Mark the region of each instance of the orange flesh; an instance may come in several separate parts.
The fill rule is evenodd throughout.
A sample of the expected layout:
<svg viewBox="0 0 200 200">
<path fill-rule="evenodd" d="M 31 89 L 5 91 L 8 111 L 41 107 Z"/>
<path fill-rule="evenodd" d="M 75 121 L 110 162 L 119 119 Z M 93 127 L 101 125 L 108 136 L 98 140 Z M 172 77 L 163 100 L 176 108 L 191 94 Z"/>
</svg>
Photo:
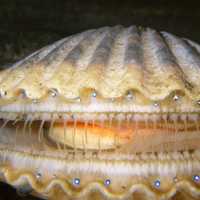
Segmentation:
<svg viewBox="0 0 200 200">
<path fill-rule="evenodd" d="M 119 127 L 117 127 L 117 124 L 112 124 L 112 126 L 109 126 L 106 122 L 102 125 L 98 123 L 86 123 L 78 121 L 77 123 L 76 121 L 76 129 L 87 129 L 87 132 L 91 134 L 94 134 L 101 137 L 107 136 L 114 137 L 112 136 L 117 135 L 120 137 L 128 139 L 132 138 L 133 126 L 129 126 L 129 127 L 122 125 Z M 64 129 L 64 124 L 62 123 L 56 122 L 55 124 L 54 122 L 54 127 L 55 127 L 59 128 Z M 74 127 L 74 123 L 72 122 L 68 122 L 67 125 L 67 127 Z"/>
<path fill-rule="evenodd" d="M 168 121 L 161 120 L 157 122 L 135 122 L 133 121 L 128 123 L 124 121 L 119 122 L 114 120 L 111 125 L 108 121 L 91 123 L 92 122 L 85 122 L 77 121 L 76 124 L 73 122 L 67 122 L 65 126 L 69 129 L 75 129 L 76 135 L 76 139 L 85 137 L 85 132 L 87 132 L 87 137 L 94 138 L 94 144 L 96 138 L 100 138 L 102 142 L 103 141 L 111 140 L 113 141 L 117 140 L 117 144 L 113 144 L 112 148 L 118 146 L 127 150 L 134 151 L 157 151 L 191 149 L 192 147 L 199 148 L 200 137 L 199 130 L 199 125 L 195 123 L 191 122 L 184 123 L 184 122 L 180 120 L 175 123 Z M 64 123 L 58 122 L 54 122 L 53 128 L 56 132 L 53 137 L 56 141 L 61 143 L 65 143 L 65 139 L 57 139 L 57 136 L 64 133 Z M 86 147 L 91 144 L 85 144 Z M 79 146 L 81 150 L 84 147 Z M 73 133 L 71 133 L 71 134 L 73 138 Z M 98 145 L 96 147 L 98 150 Z M 70 145 L 73 147 L 73 144 Z"/>
<path fill-rule="evenodd" d="M 120 147 L 120 152 L 126 151 L 131 152 L 149 152 L 172 151 L 194 149 L 200 149 L 200 131 L 199 122 L 178 120 L 177 122 L 173 122 L 168 120 L 160 120 L 156 122 L 150 121 L 151 120 L 145 122 L 141 121 L 140 122 L 134 121 L 121 121 L 113 120 L 112 122 L 106 121 L 102 122 L 98 121 L 93 122 L 73 121 L 66 121 L 65 123 L 62 121 L 56 121 L 53 123 L 49 122 L 45 122 L 42 129 L 45 130 L 46 136 L 49 136 L 51 131 L 54 132 L 49 138 L 51 142 L 48 144 L 56 147 L 57 149 L 57 143 L 68 146 L 71 148 L 74 148 L 73 140 L 80 145 L 75 147 L 83 150 L 82 140 L 85 136 L 85 133 L 87 133 L 88 142 L 84 148 L 98 150 L 99 148 L 97 140 L 101 140 L 102 145 L 104 145 L 102 149 L 111 149 Z M 12 122 L 8 123 L 7 127 L 11 128 L 15 134 L 15 130 L 18 126 L 19 133 L 25 137 L 28 135 L 24 134 L 23 135 L 24 123 L 25 122 L 21 121 L 14 124 L 13 126 Z M 32 132 L 30 134 L 39 136 L 39 129 L 41 121 L 34 121 L 31 125 Z M 64 128 L 68 136 L 68 141 L 65 140 L 64 136 Z M 25 131 L 29 133 L 29 126 L 27 123 Z M 75 130 L 76 134 L 75 139 L 74 139 L 70 139 L 74 137 L 73 131 Z M 117 143 L 114 144 L 115 139 L 117 139 Z"/>
<path fill-rule="evenodd" d="M 75 124 L 76 129 L 87 129 L 87 130 L 90 134 L 94 134 L 102 137 L 107 136 L 119 135 L 117 136 L 129 139 L 132 138 L 132 135 L 141 130 L 144 130 L 149 133 L 150 132 L 157 132 L 158 130 L 163 132 L 164 133 L 165 131 L 173 133 L 178 132 L 180 133 L 186 131 L 194 131 L 198 129 L 199 125 L 194 123 L 190 123 L 184 124 L 183 122 L 179 122 L 175 124 L 170 122 L 162 122 L 164 121 L 156 122 L 147 122 L 149 123 L 141 122 L 132 122 L 128 124 L 126 123 L 128 122 L 122 122 L 121 121 L 120 126 L 118 122 L 112 122 L 112 124 L 108 124 L 110 123 L 106 121 L 105 122 L 101 124 L 100 122 L 92 123 L 91 122 L 85 123 L 77 120 L 76 125 Z M 62 129 L 64 129 L 64 123 L 62 122 L 55 122 L 53 126 Z M 67 122 L 66 125 L 68 127 L 74 127 L 74 122 Z"/>
</svg>

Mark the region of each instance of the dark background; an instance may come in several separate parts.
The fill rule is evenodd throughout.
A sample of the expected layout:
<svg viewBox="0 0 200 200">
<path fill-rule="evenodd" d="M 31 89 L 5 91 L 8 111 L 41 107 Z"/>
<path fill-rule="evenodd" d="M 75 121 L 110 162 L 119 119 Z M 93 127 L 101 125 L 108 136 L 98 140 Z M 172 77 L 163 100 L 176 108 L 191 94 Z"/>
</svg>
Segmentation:
<svg viewBox="0 0 200 200">
<path fill-rule="evenodd" d="M 200 6 L 198 1 L 157 0 L 151 1 L 137 0 L 100 0 L 96 1 L 76 0 L 65 0 L 61 1 L 57 0 L 0 0 L 0 67 L 3 67 L 20 59 L 35 50 L 54 41 L 69 35 L 75 33 L 88 29 L 104 26 L 120 24 L 127 26 L 134 24 L 146 27 L 147 26 L 159 30 L 164 30 L 180 36 L 189 38 L 200 43 Z M 4 184 L 0 184 L 0 200 L 35 200 L 38 198 L 30 197 L 19 197 L 14 190 Z"/>
<path fill-rule="evenodd" d="M 41 47 L 52 42 L 68 35 L 82 31 L 86 29 L 95 28 L 103 26 L 121 24 L 127 26 L 132 24 L 151 27 L 160 30 L 164 30 L 200 42 L 200 7 L 197 1 L 187 0 L 189 1 L 165 0 L 157 0 L 151 1 L 137 0 L 102 0 L 94 1 L 79 0 L 65 0 L 61 1 L 57 0 L 0 0 L 0 65 L 14 62 L 20 58 Z"/>
</svg>

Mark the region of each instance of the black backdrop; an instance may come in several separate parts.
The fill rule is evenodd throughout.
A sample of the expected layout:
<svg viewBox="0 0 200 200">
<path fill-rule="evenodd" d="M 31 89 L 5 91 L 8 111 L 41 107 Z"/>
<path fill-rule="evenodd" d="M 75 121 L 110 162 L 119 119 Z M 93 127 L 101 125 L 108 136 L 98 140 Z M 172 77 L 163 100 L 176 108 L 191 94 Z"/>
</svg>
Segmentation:
<svg viewBox="0 0 200 200">
<path fill-rule="evenodd" d="M 132 24 L 151 27 L 160 30 L 164 30 L 181 36 L 190 38 L 196 41 L 200 42 L 199 32 L 200 33 L 200 8 L 197 1 L 158 0 L 150 1 L 138 0 L 140 1 L 132 0 L 96 0 L 91 1 L 81 0 L 59 0 L 0 0 L 0 65 L 6 64 L 17 60 L 22 57 L 39 48 L 56 40 L 71 34 L 79 32 L 86 29 L 103 26 L 121 24 L 127 26 Z"/>
<path fill-rule="evenodd" d="M 77 0 L 65 0 L 61 1 L 57 0 L 0 0 L 0 67 L 7 65 L 27 55 L 31 52 L 39 48 L 63 37 L 91 28 L 96 28 L 102 26 L 121 24 L 127 26 L 132 25 L 132 24 L 151 27 L 160 30 L 164 30 L 180 36 L 187 37 L 200 43 L 200 7 L 197 1 L 157 0 L 151 1 L 137 0 L 99 0 L 95 1 Z M 0 183 L 0 200 L 32 200 L 37 198 L 27 196 L 29 197 L 19 197 L 12 188 L 4 184 Z"/>
</svg>

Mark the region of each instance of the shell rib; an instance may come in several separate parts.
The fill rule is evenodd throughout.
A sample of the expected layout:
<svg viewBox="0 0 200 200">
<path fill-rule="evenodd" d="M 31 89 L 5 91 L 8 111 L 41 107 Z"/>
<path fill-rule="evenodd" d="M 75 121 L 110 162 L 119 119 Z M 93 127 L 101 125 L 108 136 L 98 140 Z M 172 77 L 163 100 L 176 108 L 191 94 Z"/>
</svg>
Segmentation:
<svg viewBox="0 0 200 200">
<path fill-rule="evenodd" d="M 51 88 L 55 88 L 59 94 L 67 99 L 75 98 L 80 96 L 80 91 L 85 88 L 90 88 L 94 89 L 101 95 L 106 98 L 113 98 L 123 96 L 130 88 L 138 91 L 148 98 L 154 100 L 159 100 L 163 99 L 173 91 L 179 90 L 185 93 L 192 99 L 196 100 L 200 99 L 200 66 L 199 45 L 184 39 L 179 38 L 171 34 L 163 32 L 158 32 L 149 28 L 145 29 L 139 29 L 134 26 L 124 28 L 120 26 L 114 27 L 106 27 L 94 30 L 90 30 L 73 36 L 68 37 L 44 48 L 38 51 L 27 58 L 15 64 L 10 68 L 0 73 L 0 86 L 2 96 L 5 92 L 8 99 L 14 97 L 19 89 L 23 89 L 28 97 L 32 99 L 41 99 Z"/>
</svg>

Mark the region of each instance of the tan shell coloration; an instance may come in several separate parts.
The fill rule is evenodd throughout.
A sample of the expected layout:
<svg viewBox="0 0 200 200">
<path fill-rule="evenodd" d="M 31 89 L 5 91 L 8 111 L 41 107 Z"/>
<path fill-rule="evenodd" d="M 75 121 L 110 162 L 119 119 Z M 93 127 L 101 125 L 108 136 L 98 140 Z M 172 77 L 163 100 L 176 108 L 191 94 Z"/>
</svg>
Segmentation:
<svg viewBox="0 0 200 200">
<path fill-rule="evenodd" d="M 28 192 L 46 199 L 57 199 L 61 200 L 68 199 L 80 200 L 84 199 L 88 200 L 93 199 L 97 200 L 106 199 L 114 200 L 135 199 L 142 200 L 157 199 L 161 200 L 163 199 L 178 200 L 199 199 L 200 192 L 199 183 L 194 181 L 190 175 L 191 166 L 192 167 L 199 171 L 199 166 L 200 152 L 196 151 L 193 155 L 189 156 L 186 151 L 183 155 L 180 152 L 173 155 L 165 155 L 161 154 L 155 155 L 151 154 L 149 159 L 149 154 L 138 155 L 134 155 L 130 158 L 128 166 L 125 162 L 120 161 L 115 162 L 116 167 L 116 175 L 117 174 L 117 167 L 124 165 L 127 169 L 127 174 L 117 175 L 115 179 L 118 179 L 119 189 L 116 191 L 113 186 L 106 185 L 101 179 L 91 182 L 88 177 L 80 181 L 86 181 L 86 184 L 74 186 L 70 178 L 69 180 L 64 176 L 59 177 L 55 176 L 49 177 L 43 174 L 44 175 L 37 174 L 30 171 L 34 168 L 35 163 L 41 162 L 41 168 L 50 168 L 50 165 L 57 163 L 57 171 L 53 171 L 53 173 L 61 173 L 65 172 L 60 167 L 62 162 L 66 163 L 65 168 L 67 172 L 70 163 L 73 163 L 74 169 L 70 169 L 72 173 L 77 170 L 77 165 L 84 165 L 92 161 L 83 157 L 79 157 L 79 161 L 77 162 L 71 158 L 71 160 L 59 159 L 46 156 L 42 157 L 32 154 L 29 158 L 29 162 L 31 163 L 30 168 L 23 171 L 17 169 L 15 170 L 9 166 L 1 166 L 0 168 L 2 175 L 2 180 L 3 180 L 12 185 L 26 194 Z M 21 161 L 23 164 L 23 153 L 19 152 L 13 152 L 8 150 L 3 152 L 1 150 L 0 154 L 11 159 L 16 156 L 21 157 Z M 111 174 L 115 173 L 114 171 L 110 171 L 110 167 L 109 160 L 105 160 L 101 158 L 97 161 L 103 169 L 101 162 L 106 164 L 108 177 Z M 172 171 L 176 167 L 182 176 L 177 177 L 167 173 L 167 168 Z M 124 179 L 132 180 L 132 183 L 128 187 L 120 188 L 123 185 Z M 154 182 L 158 178 L 163 184 L 159 187 L 155 187 Z M 153 174 L 162 174 L 163 172 L 167 174 L 161 178 L 158 176 Z M 82 173 L 84 174 L 91 167 L 87 166 Z M 96 177 L 99 176 L 98 172 L 90 171 L 91 175 L 93 172 Z M 141 169 L 141 175 L 137 174 L 140 167 Z M 131 168 L 132 173 L 128 174 Z M 156 161 L 159 161 L 159 165 L 157 165 Z M 194 164 L 193 160 L 197 160 Z M 113 155 L 117 157 L 118 155 Z M 94 160 L 98 158 L 93 158 Z"/>
<path fill-rule="evenodd" d="M 91 109 L 90 112 L 117 112 L 121 113 L 148 112 L 176 112 L 180 118 L 180 111 L 190 114 L 195 113 L 198 119 L 200 108 L 199 104 L 200 96 L 200 46 L 192 41 L 180 38 L 165 32 L 158 32 L 149 28 L 145 29 L 133 26 L 126 28 L 118 26 L 115 27 L 104 27 L 99 29 L 91 30 L 65 38 L 36 52 L 7 69 L 0 72 L 0 118 L 14 120 L 18 113 L 29 116 L 34 115 L 37 120 L 43 118 L 45 114 L 56 112 L 71 113 L 87 112 L 90 108 L 84 105 L 84 96 L 87 91 L 95 91 L 95 95 L 103 99 L 99 105 Z M 200 176 L 195 177 L 200 171 L 200 152 L 197 147 L 194 151 L 145 153 L 130 155 L 121 155 L 110 152 L 104 152 L 106 156 L 96 157 L 90 152 L 85 155 L 83 151 L 78 155 L 78 159 L 74 159 L 73 154 L 66 155 L 58 151 L 39 151 L 44 148 L 38 145 L 38 149 L 28 149 L 30 141 L 27 140 L 25 148 L 12 149 L 13 143 L 3 146 L 0 142 L 0 179 L 20 189 L 45 198 L 66 200 L 94 199 L 99 200 L 103 198 L 113 200 L 136 199 L 140 200 L 151 199 L 175 199 L 173 200 L 200 199 Z M 136 102 L 124 102 L 122 106 L 114 107 L 114 100 L 124 98 L 131 90 L 136 97 Z M 167 101 L 175 94 L 179 94 L 184 97 L 177 107 Z M 80 187 L 72 185 L 73 175 L 82 177 Z M 111 173 L 112 181 L 111 186 L 105 185 L 104 181 Z M 161 180 L 161 187 L 154 187 L 155 180 Z M 162 109 L 157 106 L 157 102 L 164 102 Z M 110 107 L 104 106 L 109 101 Z M 70 107 L 75 102 L 76 108 Z M 135 103 L 137 107 L 130 107 Z M 49 96 L 56 97 L 52 100 Z M 49 102 L 45 105 L 47 98 Z M 39 175 L 42 170 L 42 177 Z"/>
<path fill-rule="evenodd" d="M 180 90 L 187 94 L 191 99 L 196 100 L 200 99 L 200 46 L 188 40 L 179 38 L 171 34 L 164 32 L 157 32 L 151 29 L 139 29 L 134 26 L 127 28 L 117 26 L 112 28 L 108 27 L 88 31 L 63 39 L 36 52 L 27 58 L 15 64 L 10 68 L 0 72 L 0 87 L 2 96 L 6 93 L 6 98 L 11 98 L 16 96 L 16 92 L 20 89 L 24 90 L 27 96 L 32 99 L 40 99 L 53 88 L 57 90 L 59 94 L 67 99 L 79 97 L 82 89 L 87 88 L 95 89 L 99 94 L 106 98 L 113 98 L 122 96 L 130 89 L 136 90 L 153 100 L 158 100 L 166 98 L 172 91 Z"/>
</svg>

